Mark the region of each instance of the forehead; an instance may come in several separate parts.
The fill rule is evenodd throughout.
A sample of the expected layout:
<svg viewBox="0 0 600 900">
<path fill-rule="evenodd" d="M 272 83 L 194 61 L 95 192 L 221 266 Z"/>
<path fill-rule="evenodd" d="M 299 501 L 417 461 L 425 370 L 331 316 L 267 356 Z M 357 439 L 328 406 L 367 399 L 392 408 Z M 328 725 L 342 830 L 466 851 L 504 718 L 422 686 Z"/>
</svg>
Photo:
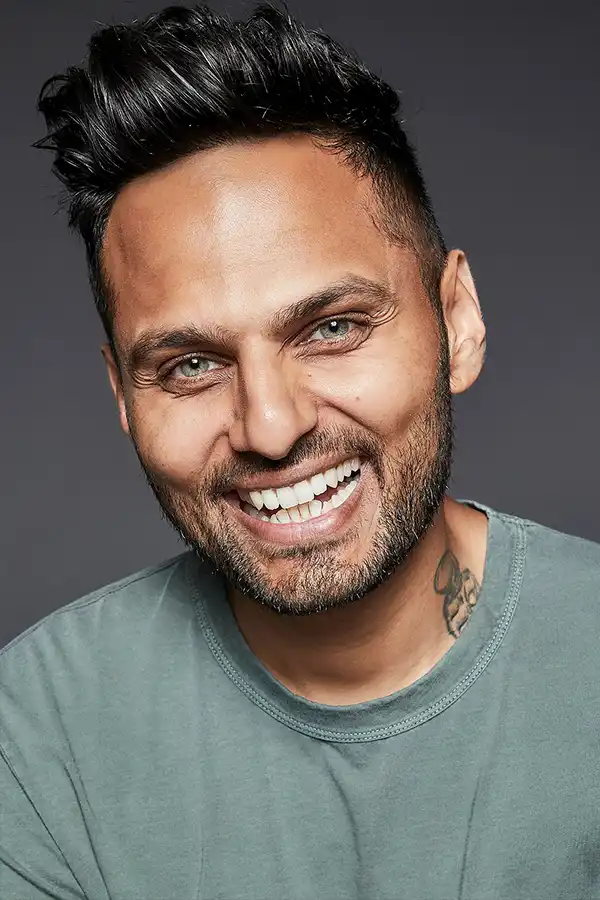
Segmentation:
<svg viewBox="0 0 600 900">
<path fill-rule="evenodd" d="M 172 326 L 187 320 L 209 319 L 227 328 L 260 325 L 260 318 L 350 272 L 368 278 L 384 278 L 390 263 L 390 248 L 373 221 L 374 203 L 370 180 L 358 177 L 338 156 L 315 146 L 308 137 L 286 137 L 231 145 L 195 154 L 162 171 L 135 180 L 120 193 L 111 212 L 103 249 L 103 262 L 115 299 L 115 330 L 131 337 L 150 325 Z"/>
</svg>

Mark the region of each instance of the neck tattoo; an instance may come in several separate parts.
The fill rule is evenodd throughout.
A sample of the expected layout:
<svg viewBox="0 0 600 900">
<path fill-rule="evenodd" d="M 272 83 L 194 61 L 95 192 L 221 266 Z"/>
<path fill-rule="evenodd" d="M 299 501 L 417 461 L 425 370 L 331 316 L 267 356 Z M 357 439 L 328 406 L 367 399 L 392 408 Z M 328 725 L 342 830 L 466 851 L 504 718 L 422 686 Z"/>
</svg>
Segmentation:
<svg viewBox="0 0 600 900">
<path fill-rule="evenodd" d="M 448 549 L 441 558 L 436 570 L 434 578 L 434 589 L 437 594 L 443 596 L 443 612 L 448 633 L 457 639 L 468 620 L 480 594 L 481 586 L 473 574 L 468 568 L 462 570 L 456 556 Z"/>
</svg>

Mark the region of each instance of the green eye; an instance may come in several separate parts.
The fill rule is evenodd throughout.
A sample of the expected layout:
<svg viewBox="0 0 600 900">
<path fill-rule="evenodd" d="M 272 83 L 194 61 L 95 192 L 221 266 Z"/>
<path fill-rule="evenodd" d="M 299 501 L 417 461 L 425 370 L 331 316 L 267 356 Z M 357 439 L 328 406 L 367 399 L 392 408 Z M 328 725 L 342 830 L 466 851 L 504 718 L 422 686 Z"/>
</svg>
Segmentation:
<svg viewBox="0 0 600 900">
<path fill-rule="evenodd" d="M 343 338 L 349 333 L 351 324 L 350 320 L 346 319 L 332 319 L 319 325 L 311 335 L 309 340 L 334 340 Z"/>
<path fill-rule="evenodd" d="M 193 378 L 206 373 L 209 369 L 210 365 L 216 365 L 214 361 L 198 356 L 193 356 L 180 362 L 177 366 L 175 370 L 180 372 L 185 378 Z"/>
</svg>

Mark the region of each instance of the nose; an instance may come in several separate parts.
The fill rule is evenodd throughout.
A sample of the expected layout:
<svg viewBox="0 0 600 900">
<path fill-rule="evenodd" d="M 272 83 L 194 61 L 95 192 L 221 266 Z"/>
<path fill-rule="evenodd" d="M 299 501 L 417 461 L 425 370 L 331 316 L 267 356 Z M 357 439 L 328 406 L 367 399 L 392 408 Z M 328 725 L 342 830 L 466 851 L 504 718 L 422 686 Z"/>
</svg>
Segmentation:
<svg viewBox="0 0 600 900">
<path fill-rule="evenodd" d="M 278 356 L 268 361 L 263 356 L 261 360 L 239 362 L 236 378 L 236 408 L 229 434 L 230 445 L 238 452 L 254 452 L 272 460 L 286 457 L 298 439 L 316 427 L 318 415 L 316 402 L 302 382 L 302 373 L 297 362 L 283 359 Z"/>
</svg>

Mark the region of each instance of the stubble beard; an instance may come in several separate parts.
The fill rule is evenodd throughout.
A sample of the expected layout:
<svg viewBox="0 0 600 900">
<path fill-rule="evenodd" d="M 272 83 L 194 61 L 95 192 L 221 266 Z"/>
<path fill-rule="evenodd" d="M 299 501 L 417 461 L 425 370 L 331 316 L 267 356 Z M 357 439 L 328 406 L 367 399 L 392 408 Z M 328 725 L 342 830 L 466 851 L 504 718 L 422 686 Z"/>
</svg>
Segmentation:
<svg viewBox="0 0 600 900">
<path fill-rule="evenodd" d="M 357 544 L 359 523 L 341 539 L 335 536 L 324 544 L 289 547 L 271 546 L 268 551 L 256 549 L 256 540 L 232 523 L 224 509 L 223 485 L 242 481 L 244 477 L 281 468 L 282 461 L 264 460 L 262 466 L 240 459 L 185 491 L 173 488 L 149 469 L 133 440 L 147 480 L 165 516 L 186 544 L 203 558 L 209 560 L 222 573 L 230 588 L 234 588 L 250 599 L 284 615 L 306 615 L 348 605 L 359 600 L 387 580 L 398 567 L 402 565 L 430 527 L 444 499 L 450 477 L 453 443 L 453 421 L 447 352 L 441 352 L 435 388 L 425 407 L 413 420 L 395 456 L 385 449 L 382 441 L 371 434 L 359 433 L 351 428 L 338 428 L 308 436 L 297 443 L 283 463 L 287 466 L 334 452 L 345 458 L 360 457 L 371 465 L 377 479 L 380 496 L 378 522 L 362 559 L 350 559 L 347 548 L 354 546 L 354 557 L 362 550 Z M 279 573 L 275 579 L 269 570 L 270 561 Z M 277 563 L 286 560 L 284 567 Z"/>
</svg>

